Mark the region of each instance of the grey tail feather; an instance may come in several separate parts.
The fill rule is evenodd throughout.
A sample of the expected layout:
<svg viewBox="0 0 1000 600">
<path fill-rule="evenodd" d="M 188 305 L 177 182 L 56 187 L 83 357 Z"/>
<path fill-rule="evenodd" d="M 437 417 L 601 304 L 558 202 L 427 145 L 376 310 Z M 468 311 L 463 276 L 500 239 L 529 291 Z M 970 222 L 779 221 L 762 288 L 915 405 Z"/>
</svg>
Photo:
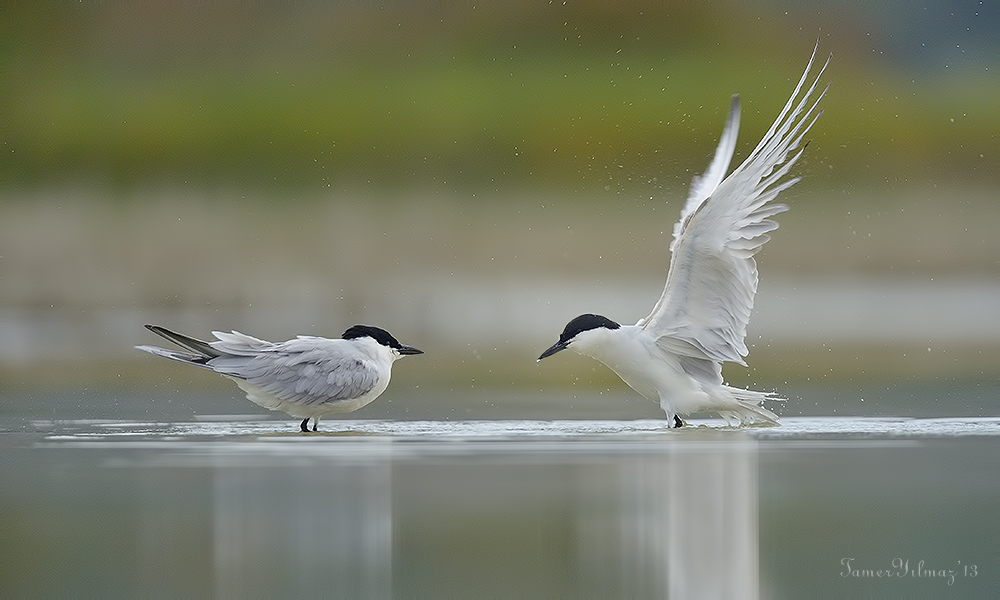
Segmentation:
<svg viewBox="0 0 1000 600">
<path fill-rule="evenodd" d="M 146 324 L 145 327 L 151 331 L 202 357 L 207 359 L 222 356 L 221 352 L 212 347 L 209 343 L 177 333 L 156 325 Z M 175 358 L 175 360 L 182 360 L 182 362 L 191 362 L 180 358 Z M 143 349 L 150 348 L 156 347 L 143 347 Z M 166 355 L 153 352 L 162 356 Z"/>
<path fill-rule="evenodd" d="M 213 357 L 208 357 L 201 354 L 175 351 L 153 346 L 145 345 L 135 346 L 136 349 L 176 361 L 206 368 L 211 368 L 206 364 Z"/>
</svg>

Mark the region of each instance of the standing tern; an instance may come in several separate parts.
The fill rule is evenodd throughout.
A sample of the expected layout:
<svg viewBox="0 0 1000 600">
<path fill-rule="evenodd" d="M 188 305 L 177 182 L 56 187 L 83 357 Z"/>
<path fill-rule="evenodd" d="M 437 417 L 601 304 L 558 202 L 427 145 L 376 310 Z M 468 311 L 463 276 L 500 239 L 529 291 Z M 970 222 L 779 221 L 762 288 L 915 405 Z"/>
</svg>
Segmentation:
<svg viewBox="0 0 1000 600">
<path fill-rule="evenodd" d="M 707 171 L 694 179 L 679 221 L 675 224 L 670 248 L 672 256 L 663 293 L 649 315 L 633 325 L 622 325 L 603 316 L 587 313 L 569 321 L 556 343 L 540 354 L 538 361 L 568 348 L 606 364 L 639 394 L 661 405 L 670 427 L 682 427 L 681 415 L 713 411 L 732 424 L 758 422 L 778 424 L 778 417 L 760 404 L 766 399 L 782 400 L 773 394 L 726 386 L 722 376 L 722 361 L 744 364 L 748 351 L 744 339 L 758 284 L 758 271 L 753 257 L 779 225 L 769 218 L 788 209 L 786 205 L 769 203 L 800 178 L 782 179 L 803 153 L 802 138 L 823 112 L 816 107 L 827 91 L 825 87 L 814 100 L 810 100 L 829 61 L 829 56 L 799 101 L 795 101 L 807 81 L 816 57 L 818 42 L 788 102 L 753 151 L 730 175 L 725 176 L 735 149 L 740 116 L 739 96 L 733 96 L 731 109 L 717 149 Z"/>
<path fill-rule="evenodd" d="M 313 431 L 317 431 L 319 419 L 324 415 L 354 411 L 370 403 L 388 387 L 393 362 L 405 355 L 423 354 L 421 350 L 401 344 L 386 331 L 378 327 L 355 325 L 346 330 L 339 340 L 304 335 L 278 344 L 265 341 L 234 331 L 227 333 L 215 331 L 216 341 L 205 342 L 153 325 L 145 325 L 148 329 L 184 348 L 184 352 L 143 345 L 135 348 L 160 356 L 211 370 L 233 380 L 247 395 L 248 399 L 265 408 L 284 411 L 292 416 L 304 418 L 299 426 L 303 432 L 308 432 L 308 420 L 313 419 Z"/>
</svg>

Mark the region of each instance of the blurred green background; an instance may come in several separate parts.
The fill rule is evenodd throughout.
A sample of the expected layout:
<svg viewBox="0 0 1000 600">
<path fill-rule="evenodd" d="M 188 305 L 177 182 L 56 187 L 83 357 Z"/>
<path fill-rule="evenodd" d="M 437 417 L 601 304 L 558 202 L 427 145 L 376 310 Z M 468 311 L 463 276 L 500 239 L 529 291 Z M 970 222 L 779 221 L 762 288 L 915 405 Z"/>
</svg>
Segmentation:
<svg viewBox="0 0 1000 600">
<path fill-rule="evenodd" d="M 539 391 L 574 386 L 628 393 L 609 370 L 577 356 L 536 367 L 534 359 L 573 315 L 595 311 L 626 323 L 644 316 L 659 295 L 669 258 L 668 240 L 690 181 L 710 160 L 733 92 L 743 97 L 743 117 L 737 162 L 753 147 L 787 99 L 819 34 L 821 55 L 835 54 L 823 80 L 832 85 L 797 172 L 804 180 L 782 197 L 793 207 L 760 257 L 761 289 L 750 331 L 750 369 L 726 368 L 731 383 L 780 390 L 793 382 L 994 380 L 1000 371 L 1000 197 L 997 27 L 1000 9 L 989 3 L 941 1 L 915 9 L 905 2 L 728 2 L 302 2 L 249 7 L 243 3 L 5 4 L 0 10 L 0 384 L 7 391 L 46 386 L 143 386 L 168 380 L 179 389 L 230 385 L 226 381 L 141 355 L 131 345 L 155 342 L 141 324 L 152 321 L 197 336 L 234 328 L 271 340 L 306 334 L 335 336 L 355 321 L 380 325 L 428 354 L 399 364 L 387 397 L 402 398 L 419 386 L 461 391 L 485 387 Z"/>
</svg>

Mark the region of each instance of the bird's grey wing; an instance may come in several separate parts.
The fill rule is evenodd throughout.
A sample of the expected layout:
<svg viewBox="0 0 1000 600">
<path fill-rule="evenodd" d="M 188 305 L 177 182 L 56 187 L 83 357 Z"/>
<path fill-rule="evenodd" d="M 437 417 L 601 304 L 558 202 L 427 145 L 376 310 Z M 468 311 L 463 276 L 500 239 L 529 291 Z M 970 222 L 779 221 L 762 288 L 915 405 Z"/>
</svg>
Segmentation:
<svg viewBox="0 0 1000 600">
<path fill-rule="evenodd" d="M 758 282 L 757 268 L 753 256 L 769 238 L 767 234 L 779 226 L 769 218 L 788 209 L 783 204 L 769 204 L 781 192 L 797 182 L 797 177 L 781 181 L 802 153 L 801 149 L 789 158 L 789 154 L 799 147 L 803 137 L 822 112 L 816 107 L 826 90 L 811 100 L 829 58 L 800 99 L 796 101 L 809 76 L 817 53 L 815 47 L 807 67 L 782 111 L 750 155 L 689 214 L 682 218 L 673 245 L 673 254 L 663 293 L 650 314 L 638 323 L 659 338 L 661 344 L 682 355 L 719 361 L 732 361 L 744 364 L 742 357 L 748 353 L 744 340 Z"/>
<path fill-rule="evenodd" d="M 220 373 L 243 379 L 281 400 L 306 405 L 356 398 L 368 392 L 377 385 L 379 373 L 374 362 L 339 341 L 320 338 L 300 337 L 291 341 L 272 345 L 259 351 L 226 355 L 213 359 L 209 367 Z"/>
</svg>

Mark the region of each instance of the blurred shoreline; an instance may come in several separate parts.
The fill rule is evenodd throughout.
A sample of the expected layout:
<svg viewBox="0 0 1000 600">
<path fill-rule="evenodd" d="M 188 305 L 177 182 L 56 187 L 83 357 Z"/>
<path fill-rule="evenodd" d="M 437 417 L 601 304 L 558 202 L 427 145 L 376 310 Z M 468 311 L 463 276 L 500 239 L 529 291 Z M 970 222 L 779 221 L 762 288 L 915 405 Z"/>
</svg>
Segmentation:
<svg viewBox="0 0 1000 600">
<path fill-rule="evenodd" d="M 471 376 L 517 385 L 564 381 L 563 365 L 548 365 L 541 376 L 530 360 L 556 337 L 567 320 L 583 312 L 597 312 L 626 323 L 642 318 L 660 294 L 669 259 L 668 242 L 679 201 L 538 193 L 503 199 L 432 196 L 380 199 L 337 193 L 326 200 L 280 204 L 222 196 L 144 198 L 121 206 L 78 198 L 8 202 L 0 207 L 0 382 L 51 380 L 48 364 L 87 378 L 122 377 L 121 371 L 166 368 L 139 360 L 131 346 L 153 342 L 141 326 L 150 321 L 205 338 L 215 329 L 235 330 L 278 341 L 300 334 L 336 337 L 352 323 L 376 324 L 429 352 L 410 376 L 440 383 Z M 927 376 L 992 376 L 1000 362 L 1000 238 L 990 233 L 1000 218 L 1000 207 L 985 190 L 871 191 L 838 198 L 793 189 L 779 230 L 758 257 L 762 281 L 748 332 L 750 370 L 727 368 L 730 379 L 841 376 L 909 374 Z"/>
</svg>

